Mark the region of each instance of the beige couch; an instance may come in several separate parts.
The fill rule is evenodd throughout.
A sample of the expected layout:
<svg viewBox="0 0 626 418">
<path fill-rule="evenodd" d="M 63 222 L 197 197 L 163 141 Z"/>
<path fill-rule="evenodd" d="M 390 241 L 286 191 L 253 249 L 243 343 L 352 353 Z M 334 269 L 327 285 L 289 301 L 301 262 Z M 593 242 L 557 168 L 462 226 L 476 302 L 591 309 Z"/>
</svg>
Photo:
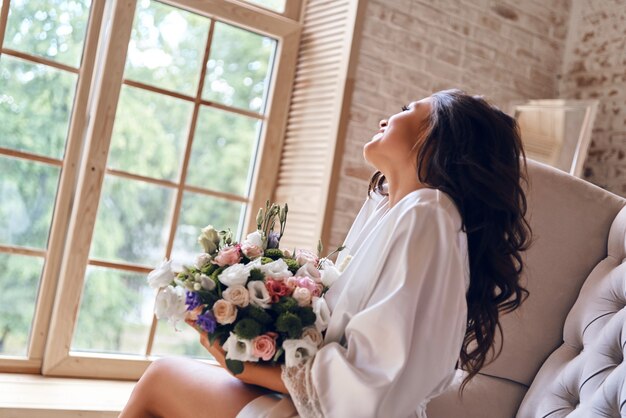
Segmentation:
<svg viewBox="0 0 626 418">
<path fill-rule="evenodd" d="M 428 418 L 455 418 L 459 417 L 486 418 L 626 417 L 626 364 L 624 360 L 626 339 L 626 200 L 584 181 L 542 164 L 529 160 L 529 219 L 535 235 L 535 242 L 525 255 L 527 269 L 524 277 L 530 296 L 521 309 L 502 318 L 504 333 L 504 346 L 501 356 L 468 385 L 462 399 L 456 394 L 462 375 L 454 387 L 429 403 Z"/>
</svg>

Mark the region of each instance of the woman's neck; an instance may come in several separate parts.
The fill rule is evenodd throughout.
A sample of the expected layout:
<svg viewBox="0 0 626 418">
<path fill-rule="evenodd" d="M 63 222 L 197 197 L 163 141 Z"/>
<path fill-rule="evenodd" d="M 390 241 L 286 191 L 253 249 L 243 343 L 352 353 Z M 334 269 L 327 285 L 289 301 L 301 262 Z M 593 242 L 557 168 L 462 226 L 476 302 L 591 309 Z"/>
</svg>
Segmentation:
<svg viewBox="0 0 626 418">
<path fill-rule="evenodd" d="M 391 179 L 387 178 L 387 182 L 389 201 L 389 210 L 398 202 L 404 197 L 408 194 L 418 189 L 426 187 L 416 179 L 415 180 L 414 176 L 409 176 Z"/>
</svg>

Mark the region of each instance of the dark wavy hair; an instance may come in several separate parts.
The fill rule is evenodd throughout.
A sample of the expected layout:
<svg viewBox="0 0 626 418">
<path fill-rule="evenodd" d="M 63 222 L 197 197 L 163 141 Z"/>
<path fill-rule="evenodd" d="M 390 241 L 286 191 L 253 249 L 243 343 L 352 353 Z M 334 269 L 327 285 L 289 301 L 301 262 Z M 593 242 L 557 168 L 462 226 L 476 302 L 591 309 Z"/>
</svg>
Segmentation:
<svg viewBox="0 0 626 418">
<path fill-rule="evenodd" d="M 427 187 L 441 190 L 451 197 L 459 210 L 468 244 L 470 283 L 467 295 L 467 325 L 458 365 L 468 372 L 460 387 L 461 395 L 465 386 L 482 368 L 500 355 L 502 348 L 495 354 L 495 339 L 498 330 L 502 343 L 502 331 L 499 314 L 516 310 L 528 296 L 528 292 L 519 282 L 524 265 L 520 254 L 530 246 L 532 232 L 526 219 L 527 203 L 522 182 L 527 184 L 526 161 L 518 126 L 515 120 L 478 96 L 471 96 L 459 90 L 444 90 L 431 95 L 431 111 L 415 143 L 418 148 L 416 170 L 419 181 Z M 375 192 L 383 194 L 384 175 L 378 170 L 371 178 L 368 193 Z M 491 361 L 487 362 L 489 351 L 494 352 Z"/>
</svg>

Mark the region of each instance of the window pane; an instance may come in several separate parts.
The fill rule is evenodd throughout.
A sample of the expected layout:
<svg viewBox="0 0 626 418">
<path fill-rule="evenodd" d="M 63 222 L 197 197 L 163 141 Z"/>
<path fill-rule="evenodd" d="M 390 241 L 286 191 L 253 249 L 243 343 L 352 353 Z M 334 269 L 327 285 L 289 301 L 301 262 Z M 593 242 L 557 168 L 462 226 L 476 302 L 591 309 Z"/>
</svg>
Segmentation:
<svg viewBox="0 0 626 418">
<path fill-rule="evenodd" d="M 256 119 L 203 106 L 200 110 L 189 164 L 186 182 L 191 185 L 227 192 L 244 196 L 248 194 L 249 182 L 253 166 L 252 159 L 256 152 L 261 122 Z"/>
<path fill-rule="evenodd" d="M 285 0 L 246 0 L 247 2 L 260 5 L 261 6 L 269 9 L 274 10 L 280 13 L 283 13 L 285 9 Z"/>
<path fill-rule="evenodd" d="M 101 196 L 90 253 L 90 257 L 113 261 L 120 261 L 148 266 L 157 265 L 164 258 L 167 239 L 169 231 L 170 209 L 174 190 L 172 189 L 143 182 L 118 178 L 113 176 L 106 176 Z"/>
<path fill-rule="evenodd" d="M 197 256 L 202 250 L 196 239 L 200 234 L 202 228 L 210 224 L 220 231 L 230 228 L 236 239 L 240 236 L 240 222 L 245 208 L 245 204 L 189 192 L 184 194 L 183 199 L 180 218 L 178 224 L 172 256 L 177 268 L 182 264 L 188 265 L 194 264 Z"/>
<path fill-rule="evenodd" d="M 199 333 L 182 321 L 177 325 L 178 331 L 175 330 L 173 326 L 166 321 L 159 321 L 157 327 L 154 343 L 151 354 L 156 356 L 171 355 L 185 355 L 207 359 L 213 359 L 213 357 L 199 342 Z"/>
<path fill-rule="evenodd" d="M 38 64 L 34 64 L 3 54 L 0 57 L 0 114 L 0 146 L 39 154 L 54 158 L 62 158 L 67 134 L 77 78 L 75 74 Z"/>
<path fill-rule="evenodd" d="M 145 176 L 164 179 L 175 180 L 179 173 L 179 168 L 188 134 L 189 121 L 193 111 L 193 103 L 136 88 L 123 86 L 118 106 L 111 143 L 108 162 L 109 167 Z"/>
<path fill-rule="evenodd" d="M 43 258 L 20 255 L 0 254 L 0 354 L 16 356 L 26 356 L 31 327 L 39 285 L 39 280 L 43 266 Z"/>
<path fill-rule="evenodd" d="M 206 46 L 210 19 L 153 1 L 143 0 L 138 3 L 130 42 L 128 50 L 125 77 L 131 79 L 166 89 L 195 96 L 201 71 L 203 56 Z"/>
<path fill-rule="evenodd" d="M 0 156 L 0 243 L 4 244 L 45 249 L 47 244 L 60 168 L 49 165 Z"/>
<path fill-rule="evenodd" d="M 76 67 L 80 64 L 84 40 L 89 16 L 90 0 L 12 0 L 9 7 L 10 11 L 6 30 L 4 47 L 18 50 Z"/>
<path fill-rule="evenodd" d="M 142 274 L 104 268 L 88 266 L 78 319 L 71 350 L 109 352 L 135 354 L 144 354 L 146 349 L 151 324 L 154 305 L 154 292 L 146 283 L 146 275 Z"/>
<path fill-rule="evenodd" d="M 263 113 L 276 44 L 275 40 L 224 23 L 216 22 L 203 90 L 203 97 L 208 100 L 213 100 L 227 105 Z"/>
</svg>

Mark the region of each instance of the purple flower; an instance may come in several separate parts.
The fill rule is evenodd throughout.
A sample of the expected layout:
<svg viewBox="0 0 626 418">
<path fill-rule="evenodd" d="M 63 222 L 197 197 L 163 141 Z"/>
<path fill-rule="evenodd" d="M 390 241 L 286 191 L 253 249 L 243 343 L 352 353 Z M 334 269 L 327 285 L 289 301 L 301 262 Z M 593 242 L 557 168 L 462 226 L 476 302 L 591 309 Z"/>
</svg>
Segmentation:
<svg viewBox="0 0 626 418">
<path fill-rule="evenodd" d="M 214 333 L 217 323 L 212 311 L 208 310 L 206 312 L 198 316 L 196 322 L 202 329 L 209 333 Z"/>
<path fill-rule="evenodd" d="M 186 296 L 186 300 L 187 310 L 190 311 L 194 309 L 202 304 L 202 302 L 198 294 L 190 291 L 187 291 Z"/>
<path fill-rule="evenodd" d="M 279 233 L 274 231 L 270 231 L 268 235 L 268 241 L 267 248 L 273 249 L 274 248 L 278 248 L 279 246 Z"/>
</svg>

